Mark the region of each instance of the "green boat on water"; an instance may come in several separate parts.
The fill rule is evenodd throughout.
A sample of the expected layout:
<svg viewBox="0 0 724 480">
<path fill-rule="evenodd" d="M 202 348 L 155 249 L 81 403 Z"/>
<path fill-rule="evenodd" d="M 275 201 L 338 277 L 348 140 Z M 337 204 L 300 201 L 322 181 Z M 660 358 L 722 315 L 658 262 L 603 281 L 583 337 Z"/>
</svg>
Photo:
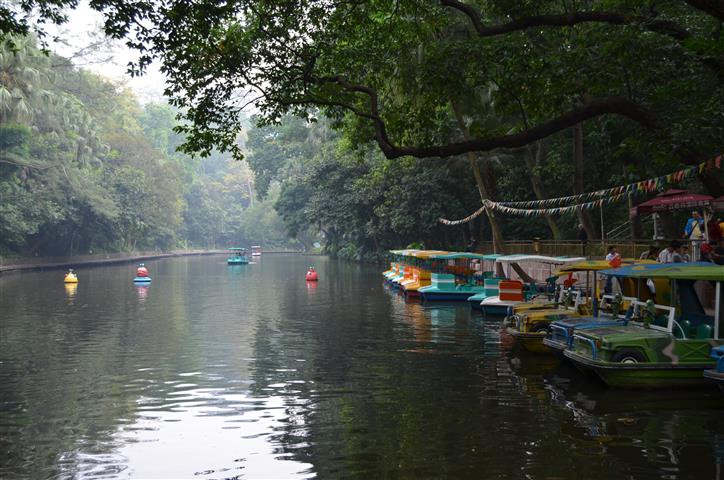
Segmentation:
<svg viewBox="0 0 724 480">
<path fill-rule="evenodd" d="M 227 249 L 231 252 L 231 256 L 227 260 L 227 265 L 244 265 L 249 263 L 249 256 L 245 248 L 234 247 Z"/>
<path fill-rule="evenodd" d="M 581 369 L 594 372 L 607 384 L 612 387 L 635 388 L 684 387 L 706 385 L 703 371 L 714 368 L 715 362 L 710 355 L 712 348 L 724 344 L 724 313 L 722 307 L 724 268 L 711 264 L 698 263 L 694 264 L 676 264 L 646 272 L 647 279 L 668 279 L 671 283 L 672 306 L 657 305 L 651 300 L 645 302 L 637 301 L 635 307 L 641 311 L 637 316 L 642 321 L 632 321 L 625 325 L 580 331 L 574 334 L 573 347 L 563 353 Z"/>
</svg>

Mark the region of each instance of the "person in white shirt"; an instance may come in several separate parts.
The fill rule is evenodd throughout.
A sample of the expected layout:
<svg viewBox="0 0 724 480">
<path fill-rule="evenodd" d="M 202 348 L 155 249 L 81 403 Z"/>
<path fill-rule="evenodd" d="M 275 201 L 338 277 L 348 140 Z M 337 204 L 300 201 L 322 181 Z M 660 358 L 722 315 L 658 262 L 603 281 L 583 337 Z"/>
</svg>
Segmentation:
<svg viewBox="0 0 724 480">
<path fill-rule="evenodd" d="M 679 241 L 673 240 L 666 248 L 661 251 L 657 259 L 658 263 L 674 263 L 675 256 L 679 256 L 677 252 L 681 245 Z"/>
<path fill-rule="evenodd" d="M 605 258 L 606 261 L 611 262 L 616 256 L 620 256 L 615 246 L 610 246 L 608 249 L 608 253 Z"/>
</svg>

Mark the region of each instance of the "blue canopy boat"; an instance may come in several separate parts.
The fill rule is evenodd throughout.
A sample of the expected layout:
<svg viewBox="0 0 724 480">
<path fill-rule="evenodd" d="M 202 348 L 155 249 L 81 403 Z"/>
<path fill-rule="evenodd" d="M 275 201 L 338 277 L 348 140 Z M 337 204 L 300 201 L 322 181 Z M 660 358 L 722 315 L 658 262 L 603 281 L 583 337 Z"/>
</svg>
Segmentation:
<svg viewBox="0 0 724 480">
<path fill-rule="evenodd" d="M 229 248 L 229 251 L 233 253 L 227 260 L 227 265 L 244 265 L 249 263 L 249 257 L 245 248 L 233 247 L 235 248 Z"/>
</svg>

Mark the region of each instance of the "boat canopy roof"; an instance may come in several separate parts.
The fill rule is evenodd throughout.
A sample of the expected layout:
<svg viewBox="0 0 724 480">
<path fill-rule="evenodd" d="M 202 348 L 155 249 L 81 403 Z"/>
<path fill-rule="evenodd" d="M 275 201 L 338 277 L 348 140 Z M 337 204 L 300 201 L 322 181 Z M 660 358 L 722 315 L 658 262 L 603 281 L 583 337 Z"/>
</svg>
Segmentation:
<svg viewBox="0 0 724 480">
<path fill-rule="evenodd" d="M 434 255 L 445 254 L 450 253 L 450 252 L 439 250 L 431 250 L 409 249 L 405 249 L 401 250 L 390 250 L 389 253 L 398 256 L 407 257 L 424 258 L 428 258 Z"/>
<path fill-rule="evenodd" d="M 232 247 L 227 249 L 230 251 L 246 251 L 246 248 L 240 247 Z"/>
<path fill-rule="evenodd" d="M 573 263 L 565 266 L 559 269 L 558 274 L 561 275 L 572 272 L 587 271 L 600 271 L 612 269 L 610 262 L 605 260 L 585 260 L 585 261 Z M 657 262 L 650 260 L 622 259 L 622 265 L 645 264 L 657 264 Z"/>
<path fill-rule="evenodd" d="M 446 253 L 443 253 L 432 255 L 428 258 L 435 259 L 442 259 L 446 260 L 453 259 L 472 259 L 487 260 L 492 259 L 487 255 L 482 254 L 467 252 L 450 252 Z"/>
<path fill-rule="evenodd" d="M 724 281 L 724 268 L 723 266 L 705 262 L 693 262 L 695 263 L 677 264 L 664 264 L 667 268 L 658 269 L 650 274 L 651 278 L 662 278 L 688 280 L 705 280 L 721 282 Z"/>
<path fill-rule="evenodd" d="M 548 264 L 568 264 L 580 262 L 586 259 L 583 257 L 549 256 L 522 254 L 518 254 L 516 255 L 503 255 L 496 258 L 496 262 L 503 263 L 534 262 Z"/>
<path fill-rule="evenodd" d="M 424 259 L 433 257 L 437 255 L 446 254 L 450 252 L 438 250 L 419 250 L 421 251 L 416 251 L 411 254 L 411 256 L 413 256 L 417 258 L 422 258 Z"/>
<path fill-rule="evenodd" d="M 694 262 L 696 263 L 678 264 L 646 263 L 638 263 L 631 265 L 626 265 L 619 268 L 612 268 L 599 272 L 604 275 L 620 278 L 678 278 L 665 275 L 658 274 L 667 269 L 675 268 L 679 270 L 686 267 L 703 267 L 713 265 L 706 262 Z M 720 266 L 719 269 L 724 270 Z M 717 265 L 713 267 L 716 269 Z"/>
</svg>

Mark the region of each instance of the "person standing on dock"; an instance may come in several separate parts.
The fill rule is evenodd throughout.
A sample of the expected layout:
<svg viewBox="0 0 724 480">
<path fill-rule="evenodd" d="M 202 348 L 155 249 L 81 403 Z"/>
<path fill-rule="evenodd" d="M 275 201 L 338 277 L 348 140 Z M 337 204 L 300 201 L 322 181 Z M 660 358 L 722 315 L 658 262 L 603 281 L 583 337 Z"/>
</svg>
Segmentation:
<svg viewBox="0 0 724 480">
<path fill-rule="evenodd" d="M 692 250 L 694 252 L 698 252 L 700 248 L 701 243 L 704 238 L 704 221 L 701 215 L 698 211 L 692 211 L 691 217 L 687 222 L 684 229 L 684 236 L 688 238 L 691 242 Z M 696 257 L 695 260 L 699 260 Z"/>
<path fill-rule="evenodd" d="M 477 244 L 477 240 L 473 237 L 471 237 L 467 247 L 467 252 L 471 252 L 472 253 L 476 251 Z"/>
<path fill-rule="evenodd" d="M 583 225 L 579 223 L 578 228 L 578 239 L 581 245 L 581 256 L 586 257 L 586 249 L 588 238 L 587 232 L 586 231 Z"/>
<path fill-rule="evenodd" d="M 658 263 L 674 263 L 674 257 L 678 249 L 680 248 L 681 244 L 678 240 L 672 240 L 666 248 L 661 251 L 657 259 Z"/>
</svg>

